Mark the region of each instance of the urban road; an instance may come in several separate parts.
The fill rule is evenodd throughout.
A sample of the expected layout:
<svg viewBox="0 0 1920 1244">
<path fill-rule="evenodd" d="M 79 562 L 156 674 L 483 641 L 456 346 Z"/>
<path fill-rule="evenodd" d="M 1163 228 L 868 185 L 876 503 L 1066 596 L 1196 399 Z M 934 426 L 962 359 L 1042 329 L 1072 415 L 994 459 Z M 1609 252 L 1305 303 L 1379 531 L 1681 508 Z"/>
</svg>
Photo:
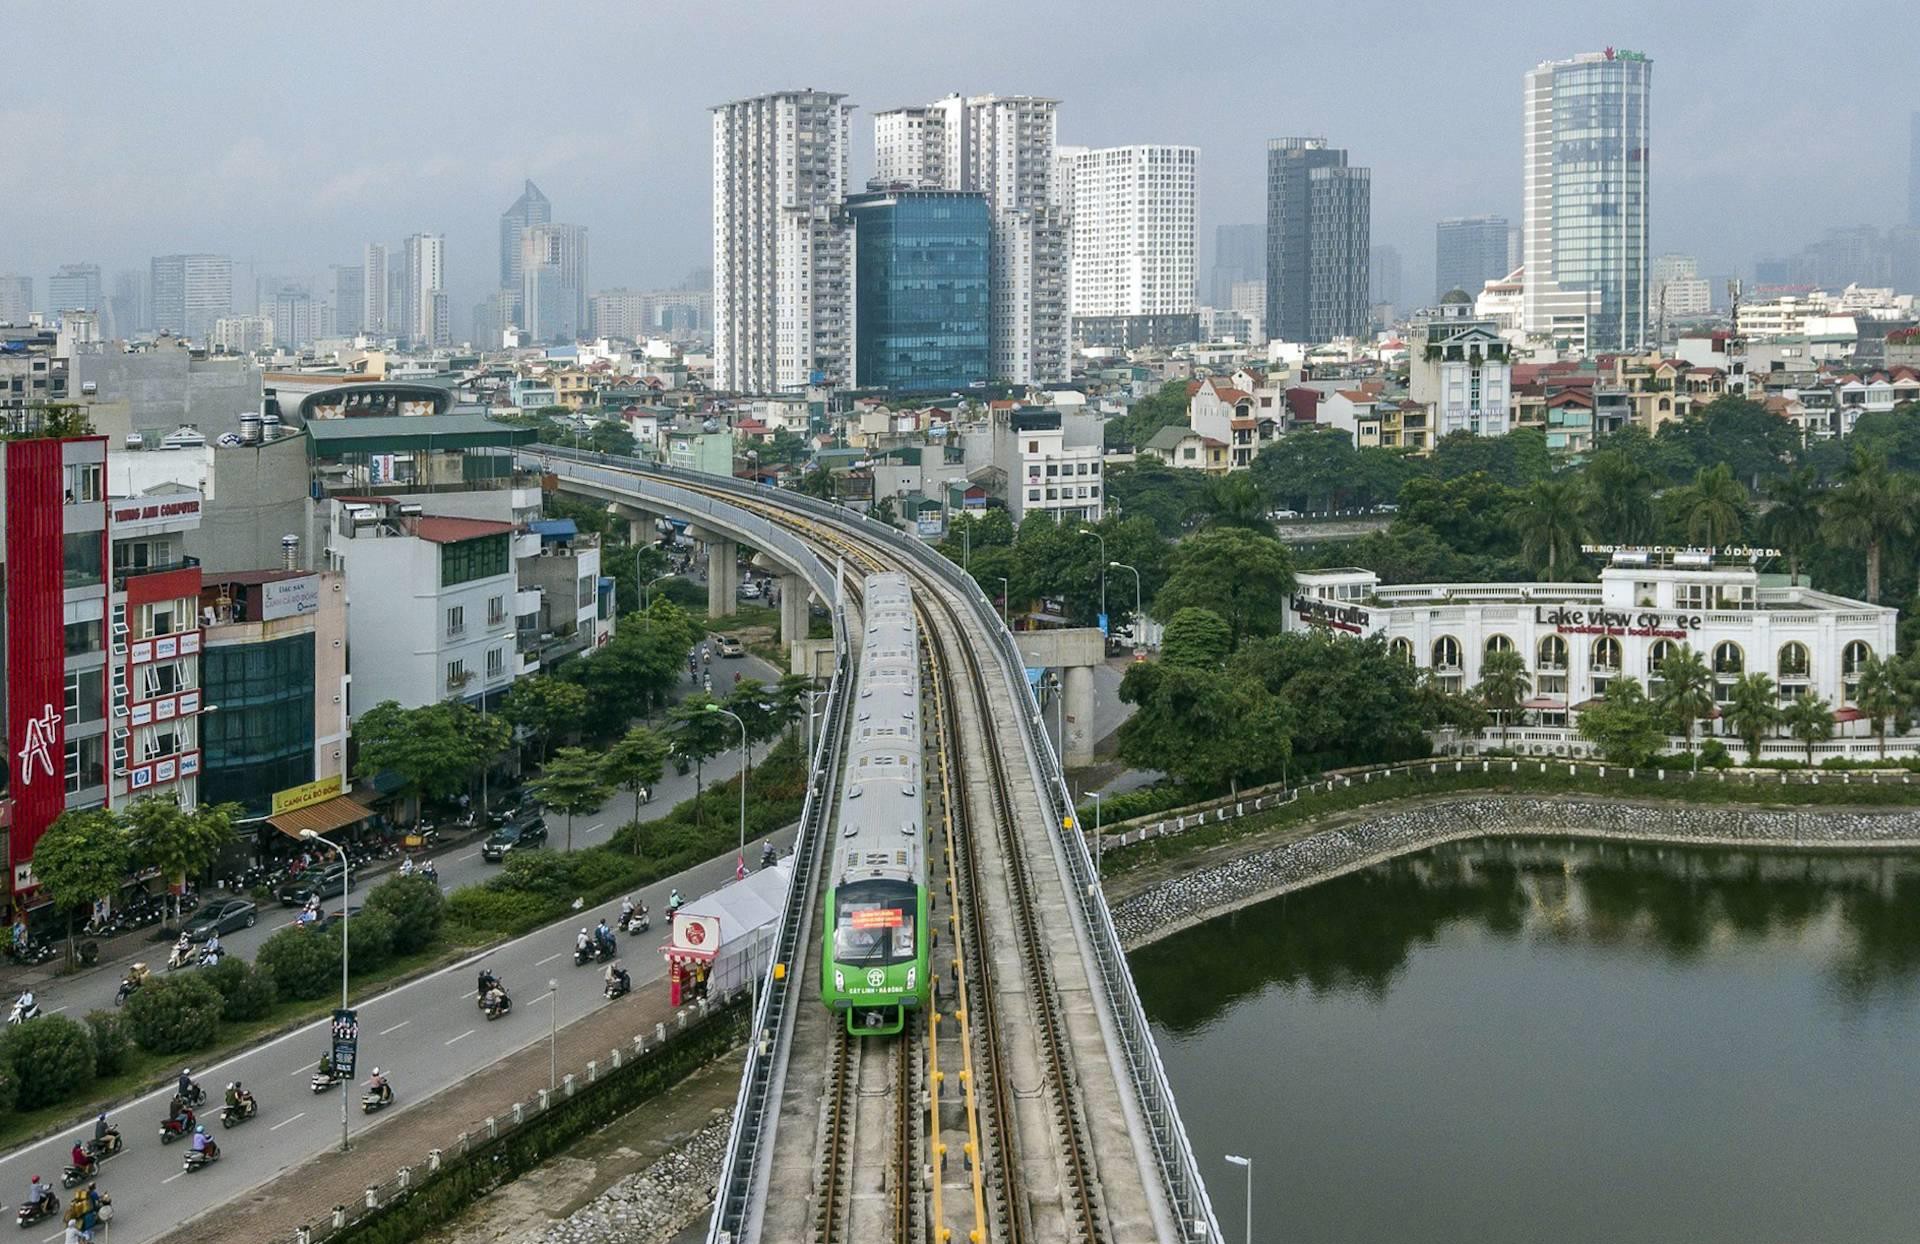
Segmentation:
<svg viewBox="0 0 1920 1244">
<path fill-rule="evenodd" d="M 115 1199 L 114 1239 L 120 1244 L 144 1244 L 241 1195 L 341 1142 L 341 1089 L 315 1095 L 309 1079 L 326 1045 L 326 1021 L 320 1020 L 194 1073 L 210 1098 L 203 1118 L 223 1150 L 220 1162 L 190 1175 L 182 1171 L 186 1143 L 161 1144 L 157 1133 L 173 1090 L 170 1085 L 115 1108 L 109 1116 L 124 1138 L 125 1150 L 102 1166 L 98 1185 Z M 605 1000 L 600 968 L 573 964 L 574 933 L 603 914 L 616 922 L 617 899 L 363 1001 L 358 1001 L 360 1078 L 377 1065 L 395 1084 L 396 1104 L 373 1116 L 361 1114 L 358 1085 L 349 1098 L 351 1132 L 357 1136 L 532 1043 L 546 1039 L 556 1018 L 560 1028 L 631 999 Z M 651 932 L 621 939 L 621 957 L 635 979 L 635 997 L 663 982 L 664 911 L 673 887 L 693 897 L 732 879 L 736 856 L 730 852 L 636 892 L 656 917 Z M 74 1140 L 92 1129 L 78 1121 L 71 1129 L 0 1156 L 0 1187 L 12 1189 L 17 1204 L 35 1173 L 56 1186 Z M 43 1008 L 76 1017 L 111 1005 L 120 974 L 108 968 L 37 989 Z M 444 888 L 482 880 L 498 868 L 480 861 L 478 839 L 435 856 Z M 592 846 L 635 814 L 632 796 L 624 791 L 600 813 L 575 817 L 574 847 Z M 473 988 L 482 963 L 502 978 L 515 1005 L 511 1014 L 489 1023 L 477 1006 Z M 259 1099 L 259 1116 L 229 1131 L 216 1125 L 223 1086 L 236 1079 Z M 662 815 L 693 792 L 694 778 L 668 772 L 650 803 L 638 806 L 640 820 Z M 266 905 L 256 927 L 221 939 L 228 948 L 248 955 L 292 913 Z M 773 670 L 753 658 L 714 662 L 716 688 L 723 670 L 772 681 Z M 708 781 L 730 776 L 739 765 L 736 753 L 714 758 L 705 768 Z M 58 1223 L 46 1220 L 16 1237 L 30 1242 L 59 1240 Z M 557 816 L 550 825 L 552 849 L 564 849 L 565 825 Z M 157 968 L 167 947 L 148 942 Z M 547 981 L 559 984 L 549 1004 Z"/>
</svg>

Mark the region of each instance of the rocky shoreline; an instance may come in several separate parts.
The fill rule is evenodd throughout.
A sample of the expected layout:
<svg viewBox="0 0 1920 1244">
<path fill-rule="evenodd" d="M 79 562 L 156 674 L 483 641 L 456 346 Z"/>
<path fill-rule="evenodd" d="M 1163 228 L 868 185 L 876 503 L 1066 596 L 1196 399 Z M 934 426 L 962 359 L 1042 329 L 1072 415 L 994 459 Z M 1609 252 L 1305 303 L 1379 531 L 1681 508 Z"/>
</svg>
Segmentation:
<svg viewBox="0 0 1920 1244">
<path fill-rule="evenodd" d="M 664 1244 L 709 1208 L 730 1126 L 730 1115 L 717 1111 L 714 1117 L 677 1148 L 643 1170 L 619 1180 L 592 1201 L 564 1219 L 550 1223 L 522 1237 L 520 1244 Z"/>
<path fill-rule="evenodd" d="M 1129 950 L 1233 910 L 1399 856 L 1452 841 L 1491 836 L 1541 836 L 1672 843 L 1686 845 L 1800 849 L 1920 849 L 1920 810 L 1882 812 L 1654 805 L 1602 799 L 1466 795 L 1390 810 L 1161 881 L 1113 905 L 1111 917 Z"/>
</svg>

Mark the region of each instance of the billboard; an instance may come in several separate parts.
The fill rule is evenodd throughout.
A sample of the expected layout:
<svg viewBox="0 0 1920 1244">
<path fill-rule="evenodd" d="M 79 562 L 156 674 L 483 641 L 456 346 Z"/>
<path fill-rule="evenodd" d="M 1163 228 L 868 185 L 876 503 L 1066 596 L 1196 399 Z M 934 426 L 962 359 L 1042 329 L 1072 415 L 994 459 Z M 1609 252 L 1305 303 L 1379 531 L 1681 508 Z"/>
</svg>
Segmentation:
<svg viewBox="0 0 1920 1244">
<path fill-rule="evenodd" d="M 33 879 L 26 867 L 38 838 L 64 809 L 66 796 L 63 563 L 62 440 L 47 438 L 5 442 L 6 638 L 6 707 L 13 808 L 9 844 L 15 893 L 32 886 Z M 104 542 L 104 533 L 94 532 L 90 538 Z"/>
<path fill-rule="evenodd" d="M 318 612 L 320 598 L 320 579 L 317 574 L 271 581 L 262 584 L 262 620 L 267 621 L 288 617 L 312 615 Z"/>
<path fill-rule="evenodd" d="M 293 810 L 313 806 L 343 795 L 343 777 L 337 774 L 332 776 L 276 792 L 272 796 L 270 816 Z"/>
</svg>

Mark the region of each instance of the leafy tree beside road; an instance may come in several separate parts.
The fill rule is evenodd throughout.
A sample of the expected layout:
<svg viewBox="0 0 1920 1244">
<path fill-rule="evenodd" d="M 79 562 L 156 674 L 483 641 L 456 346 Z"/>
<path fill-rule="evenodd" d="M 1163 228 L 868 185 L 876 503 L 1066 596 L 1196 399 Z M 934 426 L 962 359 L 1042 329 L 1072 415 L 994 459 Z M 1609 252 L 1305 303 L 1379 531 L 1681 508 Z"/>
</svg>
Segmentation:
<svg viewBox="0 0 1920 1244">
<path fill-rule="evenodd" d="M 601 779 L 600 758 L 583 748 L 569 747 L 554 753 L 540 777 L 529 783 L 529 791 L 546 807 L 562 813 L 566 818 L 566 850 L 572 851 L 573 819 L 578 814 L 595 812 L 604 805 L 611 792 L 609 786 Z"/>
<path fill-rule="evenodd" d="M 1154 599 L 1154 614 L 1166 618 L 1188 607 L 1208 610 L 1226 622 L 1234 649 L 1246 638 L 1278 633 L 1295 581 L 1291 560 L 1284 546 L 1276 540 L 1237 527 L 1204 531 L 1182 542 L 1173 554 L 1171 575 Z"/>
</svg>

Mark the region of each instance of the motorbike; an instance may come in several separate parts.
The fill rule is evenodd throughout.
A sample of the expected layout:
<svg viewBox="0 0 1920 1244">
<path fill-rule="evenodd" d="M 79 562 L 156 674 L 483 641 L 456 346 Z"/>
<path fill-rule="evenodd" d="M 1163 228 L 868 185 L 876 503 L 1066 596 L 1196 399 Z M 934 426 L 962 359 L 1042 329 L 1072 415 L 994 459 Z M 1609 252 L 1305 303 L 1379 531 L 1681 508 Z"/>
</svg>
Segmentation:
<svg viewBox="0 0 1920 1244">
<path fill-rule="evenodd" d="M 38 938 L 30 936 L 23 944 L 8 943 L 6 952 L 9 958 L 21 966 L 36 966 L 54 958 L 57 952 L 54 948 Z"/>
<path fill-rule="evenodd" d="M 326 1074 L 316 1072 L 311 1076 L 310 1085 L 313 1093 L 317 1094 L 327 1091 L 341 1082 L 341 1078 L 330 1073 Z"/>
<path fill-rule="evenodd" d="M 224 951 L 215 950 L 210 947 L 202 947 L 195 960 L 195 965 L 201 967 L 208 967 L 217 966 L 224 955 Z"/>
<path fill-rule="evenodd" d="M 16 1001 L 6 1021 L 8 1025 L 18 1025 L 37 1017 L 42 1013 L 37 1001 L 27 1005 L 23 999 Z"/>
<path fill-rule="evenodd" d="M 648 912 L 644 907 L 636 908 L 631 914 L 623 913 L 620 922 L 620 932 L 624 934 L 635 934 L 648 931 L 650 927 L 650 917 Z"/>
<path fill-rule="evenodd" d="M 131 967 L 128 975 L 124 978 L 115 994 L 114 1003 L 116 1007 L 124 1005 L 127 999 L 145 983 L 149 972 L 147 965 L 143 963 L 135 963 Z"/>
<path fill-rule="evenodd" d="M 62 1210 L 58 1196 L 50 1196 L 33 1201 L 22 1203 L 16 1215 L 18 1225 L 23 1229 L 44 1219 L 57 1215 Z"/>
<path fill-rule="evenodd" d="M 511 999 L 503 994 L 497 1001 L 490 999 L 483 1002 L 483 1009 L 487 1019 L 491 1021 L 511 1011 L 512 1007 Z"/>
<path fill-rule="evenodd" d="M 192 965 L 195 961 L 196 957 L 194 950 L 190 948 L 182 950 L 177 944 L 171 949 L 164 968 L 169 972 Z"/>
<path fill-rule="evenodd" d="M 384 1108 L 392 1102 L 393 1097 L 390 1086 L 388 1092 L 384 1094 L 369 1090 L 362 1095 L 362 1103 L 363 1113 L 372 1114 Z"/>
<path fill-rule="evenodd" d="M 198 1151 L 190 1150 L 185 1156 L 183 1164 L 183 1171 L 188 1173 L 198 1170 L 219 1160 L 220 1154 L 218 1147 L 210 1144 L 207 1149 Z"/>
<path fill-rule="evenodd" d="M 194 1113 L 189 1108 L 179 1118 L 169 1117 L 163 1120 L 159 1128 L 159 1136 L 162 1144 L 170 1144 L 175 1140 L 190 1134 L 197 1123 Z"/>
<path fill-rule="evenodd" d="M 574 955 L 574 963 L 575 967 L 587 965 L 595 958 L 595 947 L 590 944 L 586 946 L 577 946 Z"/>
<path fill-rule="evenodd" d="M 222 1105 L 220 1122 L 223 1128 L 231 1128 L 254 1117 L 257 1112 L 257 1101 L 250 1095 L 242 1098 L 239 1107 Z"/>
<path fill-rule="evenodd" d="M 611 1000 L 623 996 L 631 991 L 630 977 L 615 977 L 614 979 L 605 983 L 603 990 L 606 997 Z"/>
<path fill-rule="evenodd" d="M 196 1109 L 204 1105 L 206 1098 L 204 1089 L 196 1082 L 190 1083 L 188 1092 L 183 1095 L 187 1106 Z"/>
<path fill-rule="evenodd" d="M 118 1130 L 110 1128 L 102 1141 L 87 1140 L 86 1149 L 94 1164 L 91 1168 L 72 1165 L 64 1166 L 62 1180 L 64 1188 L 72 1189 L 94 1177 L 100 1165 L 121 1153 L 121 1139 Z"/>
<path fill-rule="evenodd" d="M 434 884 L 438 885 L 438 870 L 432 862 L 428 861 L 422 864 L 417 871 L 417 875 Z"/>
</svg>

